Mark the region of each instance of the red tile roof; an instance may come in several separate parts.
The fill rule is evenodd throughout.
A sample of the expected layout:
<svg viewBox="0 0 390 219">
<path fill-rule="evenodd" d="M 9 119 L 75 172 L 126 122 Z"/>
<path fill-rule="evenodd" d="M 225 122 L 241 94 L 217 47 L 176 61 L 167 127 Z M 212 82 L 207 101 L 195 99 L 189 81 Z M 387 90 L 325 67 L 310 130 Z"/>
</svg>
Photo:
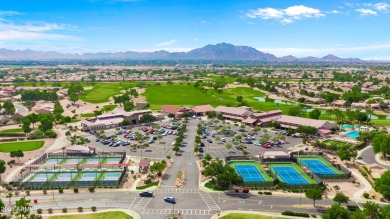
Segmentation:
<svg viewBox="0 0 390 219">
<path fill-rule="evenodd" d="M 162 112 L 168 113 L 177 114 L 181 111 L 185 109 L 184 107 L 181 107 L 169 105 L 164 105 L 166 106 L 163 106 L 161 110 L 162 110 Z"/>
<path fill-rule="evenodd" d="M 196 113 L 203 113 L 214 110 L 214 109 L 215 108 L 210 105 L 199 105 L 201 106 L 196 106 L 192 107 L 192 110 Z"/>
</svg>

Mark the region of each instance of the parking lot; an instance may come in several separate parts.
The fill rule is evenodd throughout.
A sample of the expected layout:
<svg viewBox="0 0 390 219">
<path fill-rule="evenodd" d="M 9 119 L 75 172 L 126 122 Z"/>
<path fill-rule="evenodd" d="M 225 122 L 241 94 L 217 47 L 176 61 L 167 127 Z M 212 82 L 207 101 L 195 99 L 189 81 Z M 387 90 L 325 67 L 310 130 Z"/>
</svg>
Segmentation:
<svg viewBox="0 0 390 219">
<path fill-rule="evenodd" d="M 152 158 L 165 158 L 167 155 L 172 154 L 172 144 L 177 135 L 177 126 L 173 130 L 169 127 L 173 123 L 165 122 L 158 122 L 157 125 L 162 126 L 157 129 L 154 129 L 150 126 L 141 126 L 130 129 L 120 129 L 118 134 L 118 130 L 114 129 L 105 130 L 104 135 L 109 136 L 116 135 L 115 141 L 108 140 L 109 144 L 103 144 L 103 138 L 99 142 L 95 142 L 97 138 L 93 135 L 89 133 L 88 137 L 91 141 L 90 145 L 102 151 L 125 151 L 128 155 L 133 156 Z M 136 136 L 135 132 L 138 132 L 138 135 L 142 134 L 142 144 L 136 139 L 128 135 Z M 117 142 L 118 140 L 122 143 L 115 145 L 110 144 L 113 142 Z M 162 139 L 157 139 L 158 134 L 162 136 Z M 147 147 L 142 147 L 146 142 L 149 146 Z M 155 130 L 157 132 L 151 132 L 151 130 Z M 152 137 L 155 140 L 151 141 Z M 134 145 L 139 145 L 135 148 Z"/>
<path fill-rule="evenodd" d="M 213 157 L 223 158 L 230 155 L 243 155 L 243 150 L 249 151 L 249 155 L 257 155 L 261 152 L 266 151 L 272 151 L 281 150 L 286 151 L 295 145 L 302 143 L 302 138 L 297 138 L 289 136 L 285 136 L 285 139 L 282 144 L 278 145 L 269 146 L 268 148 L 264 148 L 261 144 L 258 144 L 259 141 L 265 134 L 269 136 L 269 139 L 276 137 L 285 132 L 282 130 L 273 130 L 270 128 L 261 128 L 260 131 L 254 131 L 252 127 L 245 127 L 243 128 L 232 125 L 222 125 L 222 123 L 218 129 L 216 126 L 209 126 L 203 131 L 210 134 L 204 135 L 202 139 L 201 139 L 204 145 L 202 154 L 209 153 Z M 225 145 L 229 143 L 233 145 L 229 151 Z M 237 135 L 243 136 L 242 139 L 237 139 Z M 225 127 L 221 132 L 221 126 Z M 244 146 L 241 150 L 240 145 Z M 248 134 L 252 134 L 249 138 Z M 231 131 L 235 134 L 230 134 Z"/>
<path fill-rule="evenodd" d="M 264 135 L 268 135 L 270 140 L 281 135 L 286 131 L 280 130 L 274 130 L 270 128 L 262 128 L 258 131 L 254 131 L 254 128 L 246 126 L 246 127 L 235 126 L 234 124 L 226 124 L 216 123 L 212 125 L 205 125 L 204 132 L 209 134 L 204 136 L 201 140 L 204 146 L 200 155 L 208 153 L 215 158 L 223 158 L 230 155 L 243 155 L 243 150 L 246 150 L 251 156 L 257 155 L 261 152 L 266 151 L 273 151 L 280 150 L 287 151 L 295 145 L 302 143 L 302 138 L 297 138 L 285 135 L 285 139 L 281 145 L 276 144 L 267 148 L 258 143 Z M 172 154 L 173 143 L 177 133 L 177 127 L 174 129 L 169 128 L 174 124 L 172 122 L 166 121 L 156 123 L 160 127 L 153 129 L 155 133 L 151 133 L 152 126 L 141 126 L 130 129 L 120 129 L 122 133 L 118 134 L 118 130 L 115 129 L 105 130 L 104 135 L 108 136 L 117 135 L 116 141 L 129 142 L 124 147 L 122 144 L 113 146 L 109 144 L 102 144 L 102 142 L 96 142 L 96 137 L 88 133 L 88 137 L 91 141 L 90 145 L 102 151 L 124 151 L 131 156 L 147 158 L 164 158 L 168 155 Z M 142 135 L 143 143 L 141 144 L 136 140 L 128 137 L 129 133 L 137 133 Z M 228 143 L 232 144 L 230 151 L 225 147 Z M 140 147 L 147 142 L 150 147 Z M 157 139 L 158 134 L 162 136 L 161 140 Z M 238 135 L 242 136 L 240 140 L 237 137 Z M 154 137 L 153 142 L 149 141 Z M 133 146 L 138 144 L 138 148 Z"/>
</svg>

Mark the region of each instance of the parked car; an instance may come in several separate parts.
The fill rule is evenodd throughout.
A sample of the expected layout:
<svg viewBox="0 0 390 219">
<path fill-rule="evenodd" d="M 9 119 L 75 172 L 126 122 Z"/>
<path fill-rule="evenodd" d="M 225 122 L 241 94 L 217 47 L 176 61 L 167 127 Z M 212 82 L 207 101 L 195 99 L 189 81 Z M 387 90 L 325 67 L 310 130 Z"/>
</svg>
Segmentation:
<svg viewBox="0 0 390 219">
<path fill-rule="evenodd" d="M 225 138 L 221 138 L 222 143 L 223 142 L 226 142 L 226 139 Z"/>
<path fill-rule="evenodd" d="M 116 135 L 122 135 L 124 133 L 122 131 L 118 131 L 117 133 L 116 131 Z"/>
<path fill-rule="evenodd" d="M 101 138 L 95 138 L 97 139 L 94 141 L 99 142 L 101 141 Z"/>
<path fill-rule="evenodd" d="M 209 143 L 212 143 L 212 140 L 211 139 L 207 139 L 208 144 Z"/>
<path fill-rule="evenodd" d="M 139 193 L 140 197 L 153 197 L 153 192 L 148 191 L 144 191 Z"/>
<path fill-rule="evenodd" d="M 168 196 L 169 197 L 164 197 L 164 201 L 170 203 L 175 204 L 176 202 L 174 197 Z"/>
<path fill-rule="evenodd" d="M 204 153 L 204 151 L 202 147 L 200 147 L 199 150 L 200 153 Z"/>
<path fill-rule="evenodd" d="M 253 142 L 251 141 L 246 141 L 246 144 L 253 144 Z"/>
</svg>

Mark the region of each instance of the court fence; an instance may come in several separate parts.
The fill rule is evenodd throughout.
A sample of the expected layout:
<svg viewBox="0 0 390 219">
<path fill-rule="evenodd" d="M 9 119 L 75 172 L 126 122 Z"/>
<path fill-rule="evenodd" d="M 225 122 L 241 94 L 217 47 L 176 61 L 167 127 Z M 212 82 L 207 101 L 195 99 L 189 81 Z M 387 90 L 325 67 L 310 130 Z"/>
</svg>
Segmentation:
<svg viewBox="0 0 390 219">
<path fill-rule="evenodd" d="M 321 158 L 322 158 L 335 168 L 343 172 L 341 175 L 341 173 L 335 174 L 324 174 L 312 172 L 312 174 L 318 177 L 323 180 L 346 180 L 350 178 L 351 176 L 351 172 L 340 164 L 333 164 L 330 159 L 326 156 L 321 156 Z M 297 158 L 298 157 L 293 156 L 292 159 L 292 160 L 300 166 L 306 166 L 304 165 L 303 165 L 299 158 L 314 158 L 318 159 L 318 157 L 314 156 L 301 156 Z"/>
<path fill-rule="evenodd" d="M 97 187 L 101 188 L 112 187 L 118 187 L 121 183 L 127 172 L 127 169 L 121 172 L 115 171 L 91 172 L 73 172 L 61 173 L 64 174 L 71 174 L 70 179 L 72 180 L 52 180 L 51 178 L 56 174 L 62 174 L 58 172 L 38 172 L 32 173 L 31 171 L 28 175 L 24 175 L 24 178 L 21 177 L 9 183 L 13 186 L 28 189 L 45 189 L 43 188 L 50 189 L 62 188 L 77 187 Z M 46 180 L 38 181 L 28 181 L 29 178 L 36 174 L 42 174 L 47 176 Z M 111 179 L 105 180 L 103 176 L 110 173 L 120 173 L 119 177 L 115 180 L 116 179 Z M 82 175 L 89 173 L 97 174 L 94 180 L 82 180 Z"/>
<path fill-rule="evenodd" d="M 319 185 L 319 186 L 323 186 L 323 182 L 319 177 L 314 174 L 312 176 L 313 180 L 317 181 L 316 182 L 316 184 L 289 184 L 279 179 L 279 178 L 276 172 L 272 169 L 272 165 L 275 164 L 294 164 L 296 163 L 288 162 L 275 162 L 273 163 L 268 163 L 267 165 L 269 168 L 269 175 L 276 181 L 273 181 L 281 187 L 281 188 L 292 189 L 307 189 L 315 187 Z M 271 164 L 271 168 L 270 166 Z"/>
<path fill-rule="evenodd" d="M 225 159 L 225 163 L 227 163 L 231 161 L 253 161 L 254 159 L 248 156 L 227 156 Z"/>
<path fill-rule="evenodd" d="M 243 187 L 248 188 L 258 188 L 269 187 L 273 187 L 277 185 L 277 181 L 275 180 L 271 181 L 261 182 L 245 182 L 243 183 Z"/>
<path fill-rule="evenodd" d="M 77 153 L 47 153 L 38 158 L 27 167 L 21 170 L 20 174 L 11 181 L 9 185 L 16 187 L 39 187 L 43 188 L 64 187 L 88 187 L 92 186 L 97 187 L 112 187 L 119 186 L 126 174 L 128 169 L 127 165 L 122 164 L 126 158 L 126 152 L 109 152 L 89 154 L 75 152 Z M 97 178 L 92 181 L 88 181 L 72 180 L 64 182 L 65 181 L 53 181 L 47 180 L 43 182 L 28 182 L 29 178 L 37 174 L 59 174 L 61 173 L 66 174 L 70 173 L 71 174 L 96 173 L 101 175 L 112 172 L 120 172 L 121 174 L 118 178 L 118 180 L 102 180 Z M 50 158 L 54 159 L 81 158 L 120 158 L 117 164 L 44 164 L 44 162 Z"/>
</svg>

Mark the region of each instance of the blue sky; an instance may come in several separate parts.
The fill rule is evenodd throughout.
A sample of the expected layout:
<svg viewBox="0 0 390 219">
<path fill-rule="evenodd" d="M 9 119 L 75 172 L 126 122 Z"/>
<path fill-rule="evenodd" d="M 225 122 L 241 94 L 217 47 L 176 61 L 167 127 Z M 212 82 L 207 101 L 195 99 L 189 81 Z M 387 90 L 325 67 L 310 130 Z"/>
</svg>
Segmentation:
<svg viewBox="0 0 390 219">
<path fill-rule="evenodd" d="M 14 0 L 0 0 L 0 48 L 17 49 L 29 49 L 70 53 L 127 51 L 154 51 L 158 50 L 185 51 L 211 44 L 225 42 L 237 45 L 247 45 L 278 56 L 293 55 L 300 57 L 309 56 L 323 56 L 330 53 L 343 57 L 356 57 L 368 59 L 383 59 L 390 60 L 390 3 L 386 1 L 363 1 L 313 0 L 300 1 L 286 0 L 159 0 Z"/>
</svg>

